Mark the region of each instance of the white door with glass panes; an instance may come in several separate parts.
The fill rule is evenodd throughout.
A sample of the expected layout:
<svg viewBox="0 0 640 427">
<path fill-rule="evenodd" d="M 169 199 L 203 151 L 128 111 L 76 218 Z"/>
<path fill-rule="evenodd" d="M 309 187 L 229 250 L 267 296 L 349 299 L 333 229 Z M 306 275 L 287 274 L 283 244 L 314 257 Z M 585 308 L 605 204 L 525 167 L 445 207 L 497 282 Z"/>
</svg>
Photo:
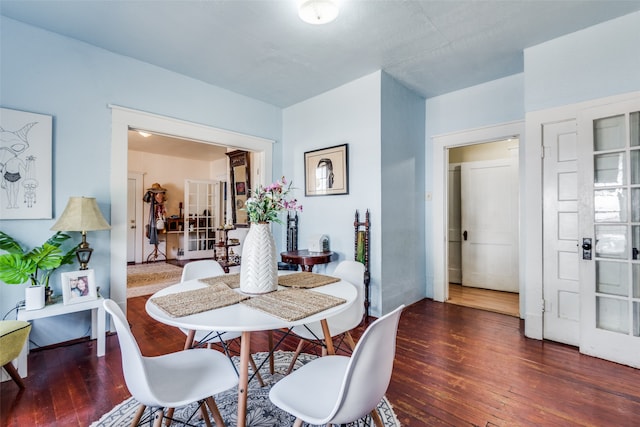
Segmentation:
<svg viewBox="0 0 640 427">
<path fill-rule="evenodd" d="M 221 218 L 219 214 L 221 204 L 220 199 L 219 182 L 204 180 L 185 180 L 185 206 L 183 232 L 181 243 L 186 259 L 203 258 L 213 258 L 215 254 L 216 230 L 221 224 Z"/>
<path fill-rule="evenodd" d="M 578 204 L 580 223 L 579 251 L 580 255 L 580 303 L 581 307 L 580 332 L 580 352 L 640 368 L 640 257 L 637 253 L 640 249 L 640 98 L 631 101 L 613 104 L 585 110 L 579 119 L 580 151 L 578 188 L 581 199 Z"/>
</svg>

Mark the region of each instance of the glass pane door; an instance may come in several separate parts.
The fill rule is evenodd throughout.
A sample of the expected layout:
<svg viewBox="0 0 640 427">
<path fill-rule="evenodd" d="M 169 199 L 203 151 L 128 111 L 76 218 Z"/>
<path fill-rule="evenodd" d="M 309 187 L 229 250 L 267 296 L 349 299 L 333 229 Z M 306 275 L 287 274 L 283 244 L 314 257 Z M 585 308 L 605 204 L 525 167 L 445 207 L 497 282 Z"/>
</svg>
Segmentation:
<svg viewBox="0 0 640 427">
<path fill-rule="evenodd" d="M 216 238 L 215 231 L 220 221 L 219 214 L 219 207 L 218 192 L 219 186 L 217 181 L 205 181 L 185 180 L 185 199 L 184 242 L 185 254 L 186 258 L 198 258 L 213 257 L 215 249 Z"/>
<path fill-rule="evenodd" d="M 640 159 L 638 123 L 639 112 L 632 112 L 593 120 L 593 196 L 596 278 L 595 277 L 596 328 L 620 334 L 640 336 L 640 301 L 637 290 L 631 289 L 638 267 L 638 249 L 640 245 L 640 227 L 638 210 L 640 185 Z"/>
<path fill-rule="evenodd" d="M 579 250 L 580 308 L 580 352 L 634 367 L 640 368 L 640 259 L 638 253 L 640 246 L 640 96 L 630 94 L 617 100 L 592 106 L 581 111 L 578 120 L 579 147 L 578 152 L 578 225 L 580 232 Z"/>
</svg>

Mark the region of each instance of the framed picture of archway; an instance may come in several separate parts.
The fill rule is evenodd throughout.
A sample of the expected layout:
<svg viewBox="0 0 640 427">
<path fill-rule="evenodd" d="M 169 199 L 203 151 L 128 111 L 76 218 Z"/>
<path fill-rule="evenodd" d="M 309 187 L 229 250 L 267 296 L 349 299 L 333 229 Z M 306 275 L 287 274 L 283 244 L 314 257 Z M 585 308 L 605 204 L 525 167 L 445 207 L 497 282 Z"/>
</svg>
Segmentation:
<svg viewBox="0 0 640 427">
<path fill-rule="evenodd" d="M 309 151 L 304 153 L 305 177 L 305 196 L 315 196 L 338 195 L 348 194 L 348 144 L 344 144 L 317 150 Z"/>
</svg>

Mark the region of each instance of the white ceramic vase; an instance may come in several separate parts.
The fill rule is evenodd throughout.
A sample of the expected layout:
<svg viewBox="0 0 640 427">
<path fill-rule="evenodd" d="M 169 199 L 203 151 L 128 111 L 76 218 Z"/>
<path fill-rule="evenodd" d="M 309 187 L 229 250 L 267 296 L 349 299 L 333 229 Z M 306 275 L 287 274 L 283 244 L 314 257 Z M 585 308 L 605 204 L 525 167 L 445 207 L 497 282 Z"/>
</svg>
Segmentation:
<svg viewBox="0 0 640 427">
<path fill-rule="evenodd" d="M 270 223 L 251 223 L 249 231 L 243 244 L 241 263 L 240 282 L 240 289 L 243 293 L 254 294 L 261 294 L 277 290 L 277 282 L 278 276 L 276 247 L 272 232 Z"/>
<path fill-rule="evenodd" d="M 45 286 L 27 286 L 25 289 L 25 310 L 35 310 L 42 309 L 45 305 Z"/>
</svg>

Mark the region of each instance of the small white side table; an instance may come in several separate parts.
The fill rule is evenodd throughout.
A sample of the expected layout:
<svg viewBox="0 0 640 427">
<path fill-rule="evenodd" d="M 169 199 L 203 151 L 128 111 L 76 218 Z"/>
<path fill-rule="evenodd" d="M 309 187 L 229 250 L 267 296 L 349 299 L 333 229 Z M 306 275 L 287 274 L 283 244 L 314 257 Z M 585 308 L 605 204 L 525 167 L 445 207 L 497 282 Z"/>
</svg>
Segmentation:
<svg viewBox="0 0 640 427">
<path fill-rule="evenodd" d="M 31 310 L 27 311 L 22 308 L 18 311 L 17 318 L 19 320 L 27 321 L 83 311 L 91 310 L 91 339 L 97 339 L 97 352 L 96 356 L 100 357 L 105 355 L 106 318 L 103 303 L 104 299 L 100 296 L 98 299 L 75 304 L 65 305 L 60 301 L 38 310 Z M 18 358 L 18 371 L 21 377 L 26 377 L 28 372 L 27 365 L 27 357 L 29 350 L 29 344 L 28 339 Z"/>
</svg>

